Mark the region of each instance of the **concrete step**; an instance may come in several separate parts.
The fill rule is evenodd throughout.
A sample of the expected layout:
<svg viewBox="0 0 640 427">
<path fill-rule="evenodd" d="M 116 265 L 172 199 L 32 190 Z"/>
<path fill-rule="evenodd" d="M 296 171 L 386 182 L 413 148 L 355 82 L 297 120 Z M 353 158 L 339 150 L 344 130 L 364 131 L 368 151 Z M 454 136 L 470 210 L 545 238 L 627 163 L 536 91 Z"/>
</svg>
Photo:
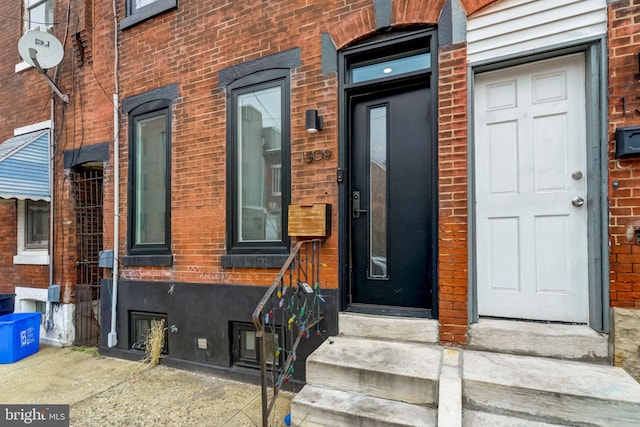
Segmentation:
<svg viewBox="0 0 640 427">
<path fill-rule="evenodd" d="M 478 323 L 470 325 L 469 336 L 469 349 L 494 352 L 549 357 L 564 359 L 588 361 L 602 363 L 607 363 L 610 359 L 608 353 L 608 335 L 597 332 L 585 325 L 571 325 L 492 319 L 480 319 Z"/>
<path fill-rule="evenodd" d="M 306 360 L 306 379 L 309 384 L 353 392 L 374 397 L 433 407 L 437 406 L 437 392 L 442 354 L 441 348 L 414 343 L 388 342 L 340 336 L 326 341 Z"/>
<path fill-rule="evenodd" d="M 434 319 L 397 317 L 340 312 L 339 315 L 339 327 L 340 335 L 358 337 L 388 341 L 418 342 L 425 343 L 438 343 L 439 339 L 439 330 L 438 321 Z"/>
<path fill-rule="evenodd" d="M 542 422 L 573 425 L 629 427 L 640 425 L 640 385 L 622 369 L 609 366 L 544 358 L 482 352 L 466 350 L 462 354 L 463 407 L 468 410 L 505 415 Z"/>
<path fill-rule="evenodd" d="M 506 415 L 492 414 L 477 411 L 463 410 L 462 426 L 467 427 L 540 427 L 570 427 L 564 424 L 553 424 L 515 417 Z"/>
<path fill-rule="evenodd" d="M 436 426 L 436 411 L 433 409 L 411 404 L 383 399 L 356 393 L 310 385 L 306 385 L 294 398 L 291 405 L 292 425 L 305 427 L 326 426 L 338 427 L 369 426 L 389 427 L 394 426 L 420 426 L 425 427 Z"/>
</svg>

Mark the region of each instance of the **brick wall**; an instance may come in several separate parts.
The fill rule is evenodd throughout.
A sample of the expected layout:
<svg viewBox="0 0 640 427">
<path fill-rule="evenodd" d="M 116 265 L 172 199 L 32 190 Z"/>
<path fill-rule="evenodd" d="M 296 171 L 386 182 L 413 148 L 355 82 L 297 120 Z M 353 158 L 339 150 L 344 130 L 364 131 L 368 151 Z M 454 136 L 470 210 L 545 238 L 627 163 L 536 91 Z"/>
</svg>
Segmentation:
<svg viewBox="0 0 640 427">
<path fill-rule="evenodd" d="M 1 2 L 0 7 L 0 25 L 3 30 L 3 42 L 0 46 L 0 84 L 3 102 L 0 106 L 0 143 L 12 137 L 14 129 L 49 119 L 49 90 L 45 80 L 34 71 L 26 71 L 19 74 L 15 74 L 15 66 L 22 61 L 17 49 L 18 41 L 22 34 L 22 25 L 20 3 L 10 2 Z M 48 266 L 13 265 L 13 256 L 17 254 L 17 204 L 15 200 L 0 201 L 0 278 L 0 293 L 14 293 L 14 285 L 31 286 L 41 286 L 48 284 Z"/>
<path fill-rule="evenodd" d="M 48 266 L 36 265 L 14 265 L 13 258 L 17 253 L 17 200 L 0 200 L 0 294 L 7 293 L 14 293 L 14 286 L 40 287 L 48 283 Z"/>
<path fill-rule="evenodd" d="M 616 307 L 640 308 L 640 246 L 635 244 L 635 233 L 640 227 L 640 158 L 615 159 L 615 129 L 621 126 L 640 126 L 640 115 L 636 111 L 640 106 L 640 89 L 638 55 L 640 51 L 640 35 L 637 30 L 640 23 L 640 0 L 623 0 L 609 3 L 609 28 L 608 33 L 609 45 L 609 162 L 610 244 L 610 290 L 611 306 Z M 623 109 L 622 97 L 626 97 L 626 113 Z"/>
<path fill-rule="evenodd" d="M 322 74 L 321 37 L 323 32 L 328 32 L 337 48 L 342 48 L 374 33 L 376 29 L 374 2 L 370 0 L 327 2 L 323 1 L 293 1 L 278 0 L 259 7 L 230 1 L 221 2 L 214 8 L 198 6 L 198 2 L 182 2 L 178 8 L 121 32 L 121 98 L 137 95 L 156 88 L 175 83 L 179 83 L 179 97 L 174 105 L 172 145 L 172 250 L 175 265 L 161 268 L 129 267 L 121 269 L 123 279 L 168 280 L 184 282 L 270 284 L 274 277 L 275 270 L 241 268 L 221 268 L 220 258 L 226 251 L 225 233 L 226 181 L 226 93 L 218 87 L 217 72 L 223 68 L 293 48 L 301 48 L 302 65 L 291 72 L 291 203 L 329 203 L 333 205 L 332 234 L 323 250 L 325 287 L 338 287 L 337 243 L 338 185 L 335 178 L 338 161 L 338 83 L 336 73 Z M 393 25 L 437 23 L 444 0 L 402 0 L 393 2 L 391 21 Z M 315 107 L 324 118 L 324 130 L 311 136 L 304 131 L 304 110 Z M 306 163 L 301 162 L 302 152 L 329 148 L 334 154 L 329 161 Z M 121 163 L 121 230 L 126 230 L 126 180 L 128 164 Z M 120 146 L 122 158 L 127 158 L 127 122 L 123 116 Z M 121 256 L 127 252 L 123 238 L 119 251 Z M 120 19 L 125 15 L 122 7 L 119 11 Z M 464 299 L 455 305 L 464 304 Z"/>
<path fill-rule="evenodd" d="M 460 43 L 441 49 L 439 53 L 439 106 L 438 110 L 439 122 L 439 156 L 438 160 L 439 174 L 439 301 L 440 338 L 442 342 L 457 344 L 467 343 L 467 310 L 468 262 L 467 235 L 468 228 L 467 195 L 467 91 L 466 44 Z"/>
<path fill-rule="evenodd" d="M 222 268 L 220 258 L 226 251 L 225 229 L 226 223 L 226 94 L 218 85 L 218 70 L 247 61 L 294 48 L 301 48 L 301 66 L 291 71 L 291 203 L 328 203 L 332 204 L 332 234 L 323 250 L 323 286 L 338 287 L 337 243 L 338 187 L 336 179 L 338 160 L 338 85 L 336 73 L 322 74 L 321 37 L 323 32 L 330 31 L 336 45 L 344 45 L 375 31 L 373 1 L 317 2 L 279 0 L 256 7 L 253 3 L 221 2 L 215 8 L 198 6 L 199 2 L 182 2 L 177 9 L 121 32 L 121 98 L 127 98 L 168 84 L 179 83 L 179 97 L 174 106 L 172 145 L 172 250 L 175 265 L 161 268 L 122 268 L 122 276 L 127 279 L 168 280 L 180 282 L 270 284 L 277 271 L 272 269 Z M 306 134 L 304 127 L 304 111 L 315 107 L 324 118 L 324 130 L 314 135 Z M 121 230 L 126 230 L 126 189 L 127 163 L 121 164 Z M 330 159 L 309 163 L 302 163 L 302 152 L 329 149 L 334 153 Z M 123 117 L 120 147 L 124 159 L 127 155 L 127 122 Z M 127 251 L 122 238 L 121 256 Z"/>
<path fill-rule="evenodd" d="M 64 57 L 58 68 L 49 70 L 48 74 L 56 79 L 62 92 L 69 95 L 70 101 L 66 106 L 55 94 L 54 189 L 54 282 L 73 287 L 75 280 L 75 214 L 68 170 L 64 171 L 63 154 L 66 149 L 81 149 L 96 143 L 113 141 L 113 114 L 110 108 L 113 90 L 113 39 L 114 23 L 111 2 L 93 2 L 89 0 L 71 0 L 72 15 L 67 15 L 67 1 L 55 1 L 53 34 L 65 45 Z M 0 47 L 0 83 L 4 100 L 13 100 L 0 106 L 0 142 L 12 137 L 14 129 L 51 119 L 51 90 L 43 78 L 33 68 L 16 74 L 13 67 L 21 61 L 16 45 L 23 32 L 20 8 L 13 2 L 3 2 L 0 6 L 0 23 L 5 43 Z M 2 288 L 17 285 L 32 287 L 47 287 L 49 283 L 49 266 L 13 265 L 13 257 L 17 250 L 17 227 L 15 206 L 0 206 L 1 241 L 0 248 L 0 274 L 3 278 Z M 107 225 L 105 229 L 105 239 L 112 239 L 111 228 Z M 105 214 L 112 217 L 111 200 L 106 205 Z M 107 189 L 108 197 L 112 197 L 112 191 Z"/>
<path fill-rule="evenodd" d="M 65 150 L 77 150 L 81 153 L 88 147 L 95 144 L 113 141 L 114 45 L 114 14 L 111 2 L 93 2 L 89 0 L 72 0 L 71 19 L 66 20 L 66 2 L 57 2 L 55 16 L 60 24 L 54 27 L 54 34 L 62 41 L 67 34 L 64 58 L 59 67 L 59 86 L 63 92 L 69 94 L 70 102 L 66 106 L 56 97 L 55 120 L 56 127 L 54 192 L 55 200 L 53 211 L 55 217 L 54 282 L 70 288 L 68 303 L 74 301 L 76 276 L 76 212 L 70 170 L 64 169 L 63 156 Z M 113 195 L 112 184 L 113 156 L 111 152 L 105 165 L 104 194 L 104 245 L 110 248 L 113 244 Z"/>
</svg>

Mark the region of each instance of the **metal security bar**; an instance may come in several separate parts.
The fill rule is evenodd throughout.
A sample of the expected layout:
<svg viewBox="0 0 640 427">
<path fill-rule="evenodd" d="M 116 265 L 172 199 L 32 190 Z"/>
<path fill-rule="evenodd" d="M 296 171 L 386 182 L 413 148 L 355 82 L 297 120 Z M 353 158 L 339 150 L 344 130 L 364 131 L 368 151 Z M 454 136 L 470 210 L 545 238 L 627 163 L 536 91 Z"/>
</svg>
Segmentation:
<svg viewBox="0 0 640 427">
<path fill-rule="evenodd" d="M 72 186 L 74 191 L 76 232 L 76 290 L 75 327 L 76 331 L 75 340 L 75 345 L 93 346 L 99 343 L 100 320 L 99 306 L 100 294 L 100 270 L 98 264 L 99 253 L 103 246 L 103 170 L 99 168 L 79 168 L 72 173 Z"/>
</svg>

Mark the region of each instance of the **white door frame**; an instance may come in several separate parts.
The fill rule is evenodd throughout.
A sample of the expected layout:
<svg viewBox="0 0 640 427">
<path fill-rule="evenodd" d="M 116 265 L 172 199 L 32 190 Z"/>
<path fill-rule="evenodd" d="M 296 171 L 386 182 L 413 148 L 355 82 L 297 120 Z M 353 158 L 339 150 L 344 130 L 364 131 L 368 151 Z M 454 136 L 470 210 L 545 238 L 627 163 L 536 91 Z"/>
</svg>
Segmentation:
<svg viewBox="0 0 640 427">
<path fill-rule="evenodd" d="M 468 157 L 469 261 L 468 315 L 470 324 L 478 321 L 476 261 L 475 191 L 474 124 L 474 80 L 477 73 L 502 69 L 537 61 L 581 52 L 585 53 L 586 84 L 585 91 L 587 103 L 586 119 L 587 123 L 587 153 L 588 199 L 590 203 L 588 209 L 588 226 L 589 327 L 604 332 L 609 332 L 608 228 L 606 219 L 608 210 L 607 201 L 608 184 L 607 83 L 607 55 L 605 37 L 598 37 L 575 44 L 556 47 L 545 52 L 526 52 L 506 58 L 500 58 L 486 62 L 470 64 L 468 68 Z"/>
</svg>

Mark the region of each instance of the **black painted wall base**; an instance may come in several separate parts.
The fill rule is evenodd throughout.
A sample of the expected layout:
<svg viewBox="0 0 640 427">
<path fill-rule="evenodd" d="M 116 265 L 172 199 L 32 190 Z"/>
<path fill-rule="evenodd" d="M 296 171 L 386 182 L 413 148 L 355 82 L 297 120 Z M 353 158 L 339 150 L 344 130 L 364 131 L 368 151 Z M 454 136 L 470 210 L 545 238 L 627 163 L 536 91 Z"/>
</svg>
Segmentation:
<svg viewBox="0 0 640 427">
<path fill-rule="evenodd" d="M 232 326 L 234 322 L 251 323 L 251 316 L 255 307 L 267 288 L 247 285 L 178 283 L 120 280 L 118 287 L 118 298 L 116 324 L 117 344 L 112 348 L 108 348 L 108 336 L 111 326 L 111 301 L 113 281 L 103 279 L 101 293 L 101 323 L 100 354 L 138 361 L 144 356 L 143 352 L 130 349 L 130 312 L 158 313 L 167 315 L 167 327 L 178 331 L 168 333 L 168 354 L 161 363 L 171 366 L 197 370 L 214 370 L 220 374 L 252 382 L 257 379 L 260 371 L 234 366 Z M 325 337 L 337 335 L 338 303 L 338 292 L 334 289 L 322 291 L 326 302 L 322 307 L 325 315 L 322 327 Z M 305 360 L 322 342 L 322 338 L 313 336 L 302 341 L 298 349 L 294 377 L 299 382 L 305 382 Z M 207 349 L 198 349 L 198 339 L 206 339 Z"/>
</svg>

